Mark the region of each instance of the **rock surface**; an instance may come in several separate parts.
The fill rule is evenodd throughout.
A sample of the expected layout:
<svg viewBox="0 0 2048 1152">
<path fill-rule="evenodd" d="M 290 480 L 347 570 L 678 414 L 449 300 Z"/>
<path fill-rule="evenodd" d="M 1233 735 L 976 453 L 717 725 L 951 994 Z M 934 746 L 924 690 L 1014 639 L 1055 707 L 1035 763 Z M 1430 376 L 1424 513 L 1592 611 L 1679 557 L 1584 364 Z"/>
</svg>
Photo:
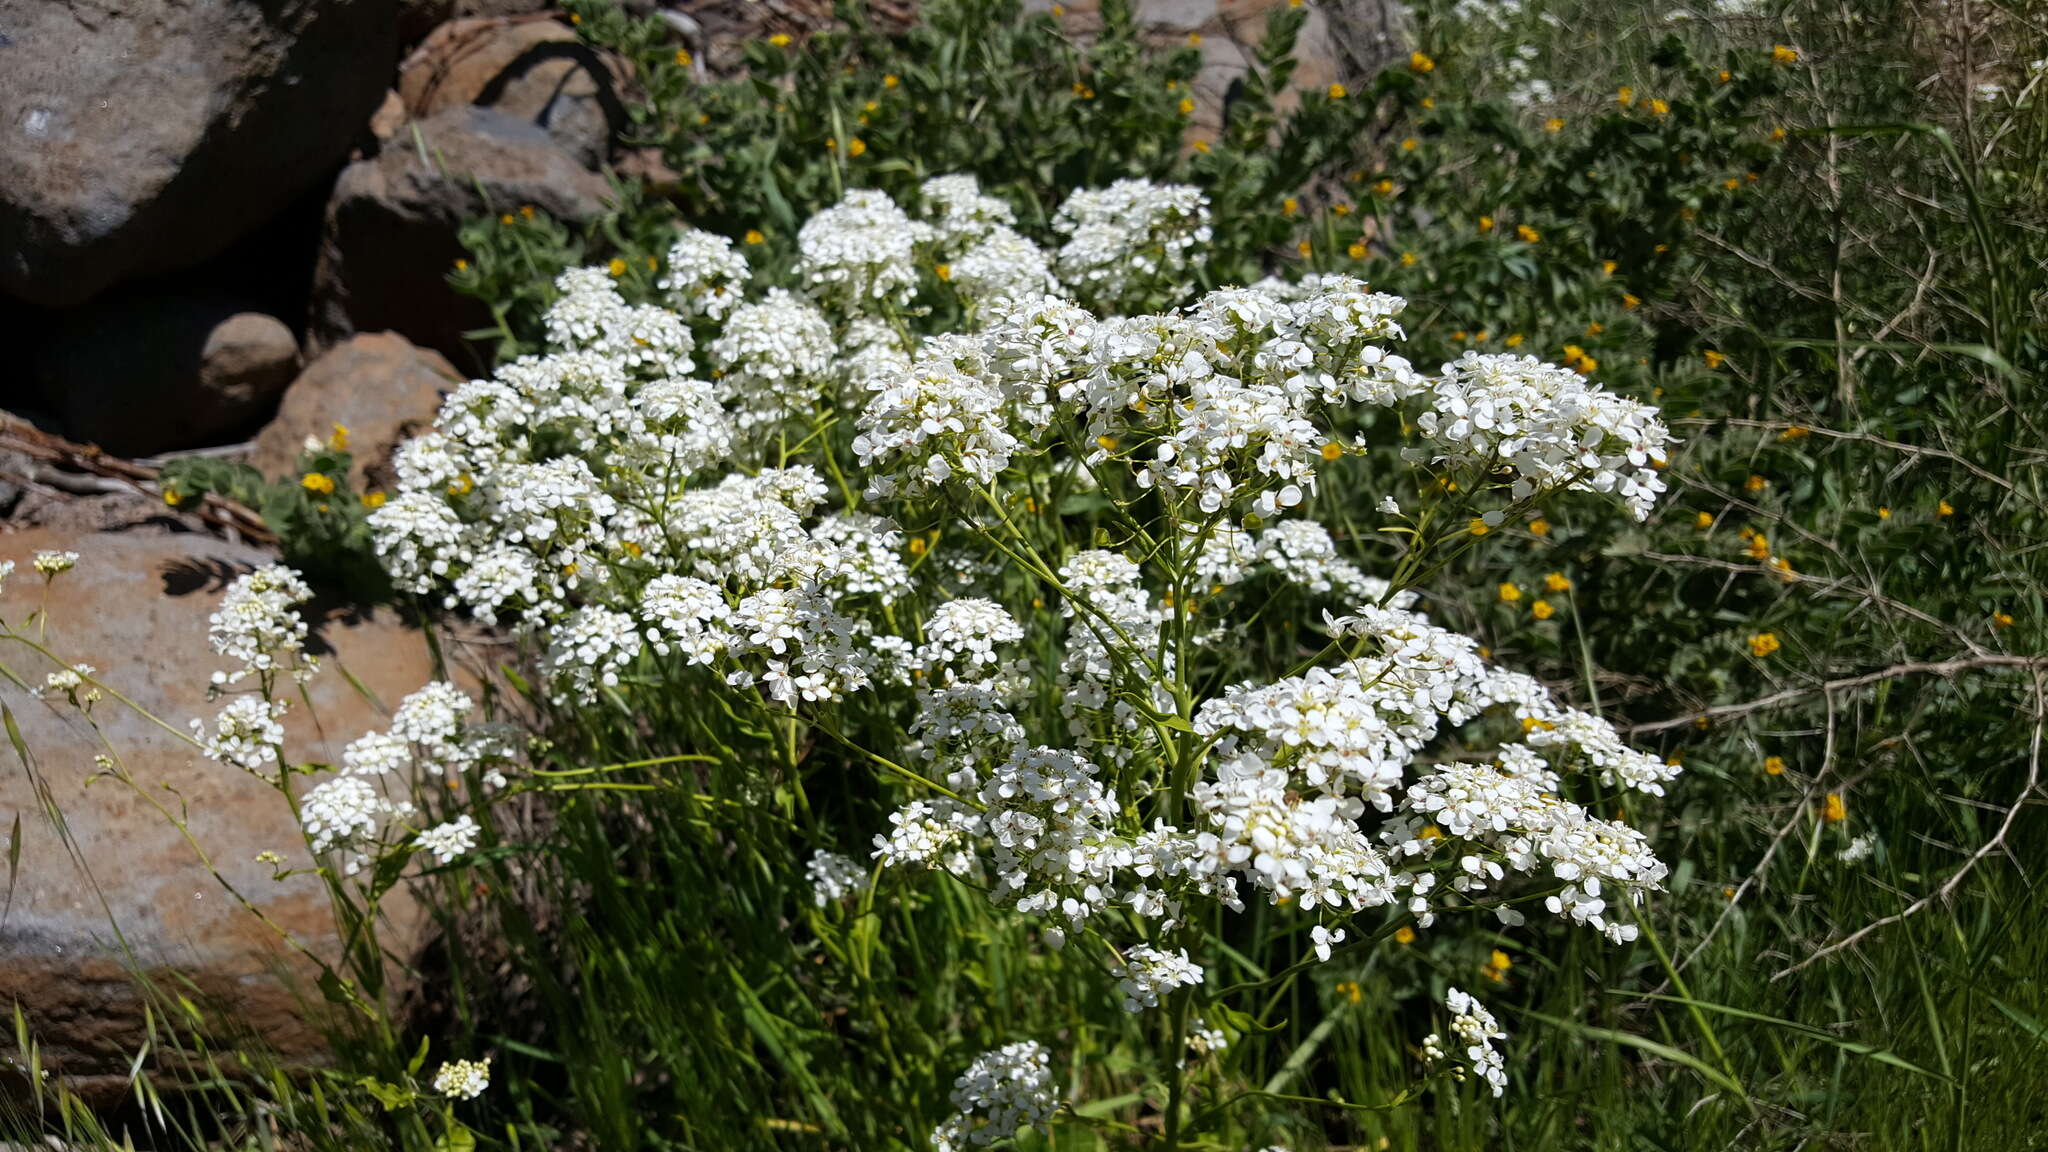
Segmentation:
<svg viewBox="0 0 2048 1152">
<path fill-rule="evenodd" d="M 1247 70 L 1273 11 L 1286 6 L 1289 0 L 1132 0 L 1133 13 L 1141 38 L 1160 47 L 1178 47 L 1195 37 L 1203 62 L 1191 85 L 1196 107 L 1190 122 L 1189 140 L 1212 140 L 1221 133 L 1229 89 Z M 1294 57 L 1297 66 L 1289 81 L 1292 92 L 1324 89 L 1333 82 L 1357 86 L 1406 53 L 1406 13 L 1399 0 L 1336 0 L 1314 6 L 1298 34 Z M 1070 33 L 1084 42 L 1099 33 L 1102 23 L 1100 0 L 1060 0 L 1061 21 Z M 1024 11 L 1034 13 L 1053 10 L 1055 0 L 1025 0 Z M 1287 107 L 1294 100 L 1284 96 L 1278 103 Z"/>
<path fill-rule="evenodd" d="M 467 19 L 449 22 L 434 30 L 402 64 L 397 89 L 411 117 L 422 118 L 467 105 L 487 107 L 543 128 L 564 150 L 584 165 L 595 169 L 607 159 L 613 135 L 624 124 L 625 111 L 615 92 L 618 66 L 581 41 L 570 27 L 552 20 Z"/>
<path fill-rule="evenodd" d="M 251 312 L 242 298 L 160 288 L 124 291 L 60 315 L 34 352 L 30 375 L 45 405 L 60 418 L 69 437 L 124 455 L 137 456 L 243 436 L 263 419 L 298 367 L 298 345 L 289 328 L 273 317 Z"/>
<path fill-rule="evenodd" d="M 162 982 L 187 979 L 213 1010 L 248 1027 L 290 1062 L 318 1059 L 322 1045 L 299 1000 L 319 1004 L 308 963 L 281 947 L 277 935 L 234 901 L 156 805 L 185 811 L 191 833 L 228 882 L 314 950 L 332 955 L 336 941 L 324 891 L 311 875 L 279 881 L 255 855 L 276 849 L 296 868 L 308 865 L 299 832 L 284 802 L 266 783 L 203 758 L 184 741 L 112 700 L 100 700 L 93 713 L 143 792 L 97 774 L 92 756 L 104 750 L 66 701 L 39 702 L 10 685 L 0 689 L 33 759 L 30 773 L 9 753 L 0 777 L 0 839 L 20 814 L 20 868 L 8 916 L 0 922 L 0 1006 L 21 1005 L 52 1069 L 100 1100 L 119 1094 L 142 1035 L 142 1000 L 126 978 L 130 964 Z M 103 678 L 181 732 L 188 718 L 213 715 L 204 695 L 211 671 L 222 665 L 207 644 L 208 614 L 233 576 L 270 559 L 260 551 L 196 534 L 130 533 L 86 536 L 31 530 L 0 537 L 0 556 L 18 562 L 0 607 L 15 625 L 42 596 L 27 562 L 37 548 L 75 549 L 82 557 L 48 592 L 48 641 L 63 658 L 97 665 Z M 308 686 L 312 707 L 299 706 L 288 720 L 294 752 L 333 761 L 348 740 L 385 721 L 389 707 L 432 676 L 424 644 L 385 615 L 313 619 L 327 669 Z M 384 941 L 402 956 L 422 938 L 424 924 L 401 894 L 387 899 Z M 7 645 L 6 663 L 36 684 L 51 666 L 19 645 Z M 45 814 L 45 801 L 63 814 L 68 844 Z M 382 705 L 373 705 L 351 687 L 344 668 Z M 109 924 L 119 924 L 129 954 L 116 947 Z"/>
<path fill-rule="evenodd" d="M 98 0 L 0 0 L 0 250 L 0 291 L 50 307 L 80 303 L 121 280 L 199 262 L 270 216 L 339 163 L 383 92 L 397 51 L 396 0 L 222 0 L 200 4 L 119 4 Z"/>
<path fill-rule="evenodd" d="M 393 487 L 389 458 L 400 442 L 431 424 L 444 394 L 462 377 L 439 353 L 418 348 L 397 333 L 358 334 L 326 352 L 309 366 L 292 385 L 275 418 L 256 436 L 247 461 L 267 476 L 282 476 L 292 469 L 307 438 L 329 439 L 336 423 L 347 427 L 352 455 L 351 479 L 358 490 Z"/>
<path fill-rule="evenodd" d="M 445 281 L 454 261 L 464 255 L 456 237 L 463 220 L 491 211 L 506 212 L 530 204 L 563 220 L 582 220 L 602 212 L 611 191 L 605 179 L 567 155 L 543 128 L 495 110 L 465 106 L 444 110 L 400 132 L 401 145 L 351 165 L 342 173 L 328 205 L 308 337 L 316 353 L 358 331 L 392 330 L 467 367 L 475 360 L 462 333 L 490 323 L 479 302 L 457 295 Z"/>
</svg>

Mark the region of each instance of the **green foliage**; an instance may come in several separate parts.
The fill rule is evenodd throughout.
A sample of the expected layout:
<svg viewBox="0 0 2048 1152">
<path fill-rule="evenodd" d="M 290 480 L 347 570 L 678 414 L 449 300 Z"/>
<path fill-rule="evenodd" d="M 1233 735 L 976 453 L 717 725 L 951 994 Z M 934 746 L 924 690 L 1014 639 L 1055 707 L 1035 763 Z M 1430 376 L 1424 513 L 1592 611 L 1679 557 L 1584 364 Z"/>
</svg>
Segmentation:
<svg viewBox="0 0 2048 1152">
<path fill-rule="evenodd" d="M 183 457 L 167 463 L 158 481 L 168 503 L 175 507 L 214 492 L 254 510 L 278 539 L 281 558 L 317 584 L 357 603 L 378 603 L 390 598 L 390 584 L 374 554 L 366 513 L 381 497 L 352 491 L 349 471 L 353 458 L 346 448 L 346 430 L 338 430 L 337 438 L 302 452 L 292 475 L 270 479 L 242 461 L 207 457 Z"/>
</svg>

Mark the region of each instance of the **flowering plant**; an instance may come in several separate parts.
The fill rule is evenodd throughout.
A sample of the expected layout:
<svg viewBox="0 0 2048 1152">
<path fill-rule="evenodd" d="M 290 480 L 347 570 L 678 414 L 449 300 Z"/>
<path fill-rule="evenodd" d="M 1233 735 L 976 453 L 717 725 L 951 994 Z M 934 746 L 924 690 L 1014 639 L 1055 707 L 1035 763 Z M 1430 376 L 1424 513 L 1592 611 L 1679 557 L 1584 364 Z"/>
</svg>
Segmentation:
<svg viewBox="0 0 2048 1152">
<path fill-rule="evenodd" d="M 808 821 L 810 903 L 860 918 L 930 882 L 966 886 L 1113 987 L 1125 1013 L 1163 1013 L 1154 1063 L 1169 1146 L 1231 1123 L 1227 1109 L 1190 1109 L 1187 1046 L 1215 1052 L 1257 1021 L 1211 974 L 1233 913 L 1274 906 L 1312 964 L 1475 913 L 1512 928 L 1536 908 L 1626 943 L 1638 904 L 1666 875 L 1641 832 L 1570 798 L 1661 791 L 1676 770 L 1426 616 L 1417 591 L 1445 561 L 1557 500 L 1609 497 L 1640 520 L 1655 503 L 1668 434 L 1653 410 L 1532 357 L 1470 354 L 1427 374 L 1395 352 L 1404 302 L 1340 274 L 1217 290 L 1189 300 L 1184 268 L 1210 227 L 1199 191 L 1130 180 L 1068 199 L 1050 251 L 1017 231 L 1012 206 L 954 175 L 927 181 L 912 207 L 859 189 L 802 226 L 789 289 L 748 290 L 756 270 L 721 236 L 685 231 L 670 250 L 656 303 L 630 304 L 603 267 L 566 272 L 545 318 L 550 346 L 450 395 L 436 427 L 400 449 L 398 490 L 368 520 L 398 586 L 531 638 L 549 704 L 564 718 L 615 709 L 642 717 L 642 764 L 689 758 L 717 731 L 722 782 L 796 797 L 852 771 L 877 780 L 872 824 Z M 933 1146 L 986 1145 L 1057 1113 L 1046 1037 L 988 1051 L 961 1078 Z M 1426 1043 L 1429 1066 L 1501 1087 L 1500 1030 L 1482 1006 L 1452 990 L 1458 1055 Z M 916 333 L 937 315 L 965 316 L 962 329 Z"/>
</svg>

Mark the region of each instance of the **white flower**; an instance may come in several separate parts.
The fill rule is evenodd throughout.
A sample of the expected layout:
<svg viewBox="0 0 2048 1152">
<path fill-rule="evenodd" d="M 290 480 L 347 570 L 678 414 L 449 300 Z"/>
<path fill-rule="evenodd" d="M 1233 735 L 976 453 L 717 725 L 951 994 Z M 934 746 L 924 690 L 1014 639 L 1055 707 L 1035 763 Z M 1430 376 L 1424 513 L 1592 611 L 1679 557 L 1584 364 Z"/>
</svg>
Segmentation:
<svg viewBox="0 0 2048 1152">
<path fill-rule="evenodd" d="M 1311 934 L 1313 948 L 1319 960 L 1326 962 L 1331 958 L 1333 946 L 1340 944 L 1347 938 L 1346 930 L 1340 928 L 1333 931 L 1323 925 L 1318 924 L 1312 927 Z"/>
<path fill-rule="evenodd" d="M 81 559 L 76 551 L 41 550 L 35 553 L 33 564 L 37 572 L 48 578 L 69 570 Z"/>
<path fill-rule="evenodd" d="M 203 751 L 209 758 L 265 777 L 278 761 L 278 751 L 285 737 L 281 721 L 286 707 L 282 701 L 272 702 L 252 694 L 233 697 L 219 712 L 213 735 L 208 735 L 204 724 L 198 720 L 191 721 L 191 728 Z"/>
<path fill-rule="evenodd" d="M 470 851 L 474 847 L 480 828 L 472 817 L 465 813 L 453 821 L 446 822 L 421 832 L 415 838 L 416 844 L 423 850 L 431 853 L 439 864 L 447 864 Z"/>
<path fill-rule="evenodd" d="M 812 885 L 815 904 L 821 908 L 864 891 L 869 885 L 869 874 L 858 862 L 844 855 L 819 849 L 806 864 L 806 874 Z"/>
<path fill-rule="evenodd" d="M 1048 1122 L 1061 1105 L 1045 1047 L 1034 1041 L 1022 1041 L 987 1052 L 976 1058 L 956 1081 L 951 1097 L 956 1111 L 932 1133 L 934 1152 L 959 1152 L 970 1147 L 985 1147 L 1014 1136 L 1024 1126 L 1049 1131 Z"/>
<path fill-rule="evenodd" d="M 728 238 L 696 229 L 686 229 L 680 233 L 667 254 L 667 268 L 657 286 L 665 293 L 672 306 L 684 316 L 720 320 L 740 302 L 743 289 L 749 278 L 748 264 Z"/>
<path fill-rule="evenodd" d="M 930 236 L 930 228 L 912 221 L 884 192 L 867 189 L 849 190 L 840 203 L 813 216 L 799 229 L 797 273 L 813 296 L 832 303 L 857 314 L 877 302 L 906 303 L 916 284 L 915 247 Z"/>
<path fill-rule="evenodd" d="M 1169 953 L 1148 945 L 1136 945 L 1126 951 L 1126 963 L 1117 970 L 1118 986 L 1124 997 L 1123 1009 L 1132 1014 L 1146 1008 L 1157 1007 L 1161 997 L 1177 987 L 1192 986 L 1202 983 L 1205 975 L 1203 969 L 1191 961 L 1184 949 Z"/>
<path fill-rule="evenodd" d="M 216 685 L 232 684 L 250 675 L 264 675 L 283 670 L 299 670 L 308 628 L 295 609 L 312 598 L 312 592 L 297 572 L 287 566 L 272 564 L 245 574 L 233 581 L 209 619 L 209 639 L 215 652 L 238 662 L 240 668 L 230 673 L 215 672 L 213 679 Z"/>
<path fill-rule="evenodd" d="M 358 776 L 345 775 L 334 777 L 312 788 L 300 801 L 301 823 L 316 853 L 331 847 L 378 839 L 385 819 L 404 810 L 385 799 L 368 780 Z"/>
<path fill-rule="evenodd" d="M 434 1075 L 432 1082 L 434 1091 L 452 1099 L 474 1099 L 489 1087 L 490 1061 L 488 1057 L 480 1061 L 459 1060 L 443 1063 Z"/>
<path fill-rule="evenodd" d="M 1488 1010 L 1470 995 L 1452 986 L 1446 993 L 1446 1004 L 1453 1015 L 1451 1031 L 1464 1056 L 1465 1064 L 1453 1070 L 1462 1081 L 1466 1066 L 1487 1082 L 1492 1094 L 1497 1097 L 1504 1093 L 1506 1082 L 1504 1059 L 1492 1042 L 1506 1038 L 1507 1034 Z M 1440 1036 L 1433 1033 L 1423 1041 L 1424 1058 L 1432 1064 L 1449 1059 Z"/>
<path fill-rule="evenodd" d="M 1056 257 L 1059 277 L 1098 306 L 1116 307 L 1163 295 L 1170 302 L 1185 295 L 1189 252 L 1210 238 L 1207 198 L 1196 188 L 1178 185 L 1156 185 L 1140 179 L 1125 179 L 1103 189 L 1074 191 L 1056 214 L 1052 227 L 1069 237 Z"/>
</svg>

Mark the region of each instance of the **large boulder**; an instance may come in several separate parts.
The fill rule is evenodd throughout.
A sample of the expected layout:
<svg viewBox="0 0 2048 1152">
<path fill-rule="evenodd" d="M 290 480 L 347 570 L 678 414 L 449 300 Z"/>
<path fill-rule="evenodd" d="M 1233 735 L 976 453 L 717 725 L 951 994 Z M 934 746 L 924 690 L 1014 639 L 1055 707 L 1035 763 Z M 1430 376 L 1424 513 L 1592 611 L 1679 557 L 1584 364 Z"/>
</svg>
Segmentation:
<svg viewBox="0 0 2048 1152">
<path fill-rule="evenodd" d="M 318 1061 L 323 1050 L 309 1007 L 320 1002 L 311 965 L 232 895 L 223 881 L 316 954 L 333 957 L 338 943 L 323 886 L 310 874 L 281 879 L 257 854 L 276 850 L 293 870 L 311 864 L 288 806 L 269 784 L 200 756 L 186 740 L 110 698 L 96 702 L 91 715 L 137 788 L 102 773 L 93 757 L 109 750 L 64 699 L 36 700 L 11 684 L 0 688 L 29 752 L 30 768 L 8 751 L 0 773 L 0 838 L 20 818 L 19 864 L 8 915 L 0 921 L 0 1016 L 20 1006 L 50 1068 L 93 1098 L 117 1097 L 145 1033 L 145 999 L 128 977 L 135 970 L 253 1034 L 287 1061 Z M 233 577 L 271 559 L 260 551 L 196 534 L 129 533 L 80 536 L 37 529 L 0 537 L 0 556 L 18 563 L 0 606 L 16 628 L 43 599 L 28 561 L 37 549 L 74 549 L 82 558 L 47 591 L 47 642 L 64 660 L 97 665 L 102 678 L 177 731 L 215 710 L 205 699 L 210 673 L 223 664 L 207 645 L 208 615 Z M 396 701 L 434 676 L 425 644 L 387 615 L 360 613 L 313 619 L 326 666 L 287 721 L 293 753 L 337 763 L 343 743 L 385 722 Z M 400 957 L 421 944 L 427 926 L 401 890 L 387 898 L 383 940 Z M 13 645 L 7 664 L 34 684 L 53 666 Z M 190 843 L 171 817 L 183 817 Z"/>
<path fill-rule="evenodd" d="M 0 291 L 47 306 L 75 305 L 120 280 L 195 264 L 262 222 L 345 159 L 350 143 L 383 94 L 397 51 L 397 0 L 218 0 L 208 3 L 0 0 L 0 119 L 8 142 L 0 151 Z"/>
<path fill-rule="evenodd" d="M 126 290 L 57 315 L 31 353 L 30 375 L 45 406 L 57 415 L 70 439 L 97 444 L 118 455 L 139 456 L 245 436 L 267 416 L 299 367 L 297 338 L 280 319 L 254 311 L 241 297 L 160 287 Z"/>
<path fill-rule="evenodd" d="M 353 461 L 350 477 L 358 490 L 393 486 L 390 461 L 396 446 L 432 423 L 443 396 L 461 377 L 445 358 L 431 350 L 421 349 L 394 332 L 358 334 L 331 349 L 307 367 L 290 389 L 276 416 L 255 438 L 247 461 L 268 477 L 289 473 L 308 439 L 329 441 L 337 424 L 346 428 Z"/>
<path fill-rule="evenodd" d="M 562 150 L 544 128 L 493 109 L 464 106 L 451 108 L 409 126 L 376 157 L 351 164 L 340 176 L 328 205 L 307 339 L 317 352 L 359 331 L 394 331 L 465 366 L 476 362 L 464 333 L 491 323 L 480 302 L 457 295 L 445 279 L 463 253 L 456 234 L 465 219 L 529 205 L 565 220 L 583 220 L 603 212 L 611 191 L 607 181 Z"/>
<path fill-rule="evenodd" d="M 625 109 L 615 92 L 620 65 L 583 42 L 570 27 L 553 20 L 465 19 L 440 25 L 402 64 L 397 90 L 409 115 L 417 119 L 468 105 L 487 107 L 543 128 L 571 156 L 593 170 L 606 162 L 614 133 L 625 124 Z"/>
</svg>

